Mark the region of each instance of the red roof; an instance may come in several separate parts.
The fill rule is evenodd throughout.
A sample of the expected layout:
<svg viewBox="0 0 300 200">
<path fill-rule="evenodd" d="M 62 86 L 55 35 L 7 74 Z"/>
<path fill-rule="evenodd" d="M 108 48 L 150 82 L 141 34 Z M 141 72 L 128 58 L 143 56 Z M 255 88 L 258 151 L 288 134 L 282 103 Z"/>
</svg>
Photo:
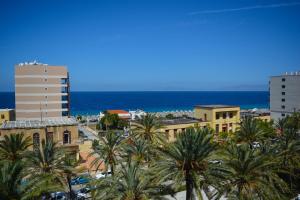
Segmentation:
<svg viewBox="0 0 300 200">
<path fill-rule="evenodd" d="M 107 110 L 108 113 L 113 114 L 128 114 L 130 113 L 124 110 Z"/>
</svg>

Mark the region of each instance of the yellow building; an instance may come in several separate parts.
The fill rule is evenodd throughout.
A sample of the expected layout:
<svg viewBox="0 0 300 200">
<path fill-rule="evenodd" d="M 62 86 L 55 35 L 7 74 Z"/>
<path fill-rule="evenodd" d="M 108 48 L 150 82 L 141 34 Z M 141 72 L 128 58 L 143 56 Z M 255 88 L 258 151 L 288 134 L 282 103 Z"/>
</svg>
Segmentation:
<svg viewBox="0 0 300 200">
<path fill-rule="evenodd" d="M 0 125 L 7 121 L 14 121 L 15 119 L 15 110 L 13 109 L 0 109 Z"/>
<path fill-rule="evenodd" d="M 198 105 L 200 106 L 195 106 L 194 111 L 194 117 L 202 122 L 207 122 L 205 123 L 217 132 L 215 133 L 226 132 L 235 132 L 238 127 L 239 127 L 240 119 L 240 108 L 239 106 L 219 105 Z"/>
<path fill-rule="evenodd" d="M 55 119 L 47 119 L 43 121 L 33 120 L 24 120 L 12 121 L 4 122 L 0 128 L 0 140 L 6 135 L 22 133 L 26 136 L 30 136 L 32 140 L 32 145 L 31 149 L 39 148 L 43 139 L 48 140 L 52 140 L 55 142 L 67 152 L 74 156 L 74 158 L 79 159 L 79 154 L 78 125 L 75 119 L 71 118 L 59 118 Z"/>
<path fill-rule="evenodd" d="M 169 141 L 174 141 L 177 135 L 178 134 L 184 131 L 185 131 L 185 129 L 192 127 L 205 127 L 206 125 L 205 123 L 201 122 L 198 120 L 183 118 L 178 118 L 174 119 L 169 119 L 161 120 L 161 122 L 160 120 L 162 127 L 160 130 L 160 132 L 165 133 L 168 140 Z"/>
</svg>

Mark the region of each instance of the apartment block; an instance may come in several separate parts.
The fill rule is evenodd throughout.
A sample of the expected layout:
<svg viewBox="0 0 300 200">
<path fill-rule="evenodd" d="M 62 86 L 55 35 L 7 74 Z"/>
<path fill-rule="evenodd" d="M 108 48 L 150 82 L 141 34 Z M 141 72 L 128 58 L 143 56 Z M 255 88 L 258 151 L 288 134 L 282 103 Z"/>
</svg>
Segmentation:
<svg viewBox="0 0 300 200">
<path fill-rule="evenodd" d="M 64 117 L 66 116 L 70 116 L 70 106 L 69 90 L 70 92 L 69 74 L 67 68 L 64 66 L 48 66 L 50 65 L 34 62 L 29 63 L 21 63 L 15 66 L 15 95 L 16 117 L 17 120 L 40 120 Z"/>
<path fill-rule="evenodd" d="M 239 126 L 240 120 L 240 107 L 238 106 L 222 105 L 198 105 L 200 106 L 195 106 L 194 111 L 195 118 L 200 120 L 203 123 L 205 123 L 216 131 L 217 134 L 221 132 L 235 132 Z"/>
<path fill-rule="evenodd" d="M 292 73 L 286 73 L 283 75 L 276 76 L 272 76 L 270 79 L 269 85 L 270 93 L 270 104 L 271 118 L 275 120 L 277 120 L 293 113 L 294 112 L 299 112 L 300 110 L 300 72 L 294 72 Z"/>
</svg>

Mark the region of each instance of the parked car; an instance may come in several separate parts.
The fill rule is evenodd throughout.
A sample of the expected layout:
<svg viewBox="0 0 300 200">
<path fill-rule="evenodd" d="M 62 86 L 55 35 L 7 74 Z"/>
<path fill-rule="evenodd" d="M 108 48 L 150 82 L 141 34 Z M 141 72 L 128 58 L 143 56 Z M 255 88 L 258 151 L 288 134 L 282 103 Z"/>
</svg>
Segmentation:
<svg viewBox="0 0 300 200">
<path fill-rule="evenodd" d="M 105 178 L 103 177 L 111 176 L 111 171 L 110 170 L 106 172 L 101 172 L 97 174 L 96 173 L 96 177 L 95 175 L 96 179 Z"/>
<path fill-rule="evenodd" d="M 89 179 L 85 177 L 77 177 L 71 180 L 71 185 L 85 184 L 89 182 Z"/>
<path fill-rule="evenodd" d="M 66 195 L 67 196 L 65 192 L 55 192 L 50 194 L 51 196 L 51 200 L 66 200 L 67 199 Z"/>
<path fill-rule="evenodd" d="M 87 187 L 85 188 L 83 188 L 78 191 L 77 196 L 78 200 L 85 199 L 89 197 L 89 194 L 87 193 L 90 193 L 91 189 Z"/>
</svg>

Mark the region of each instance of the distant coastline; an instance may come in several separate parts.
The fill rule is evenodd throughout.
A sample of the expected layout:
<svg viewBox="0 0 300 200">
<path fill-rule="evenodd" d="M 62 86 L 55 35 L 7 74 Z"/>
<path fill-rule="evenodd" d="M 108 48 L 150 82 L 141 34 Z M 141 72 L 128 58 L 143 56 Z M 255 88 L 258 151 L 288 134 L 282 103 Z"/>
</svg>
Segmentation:
<svg viewBox="0 0 300 200">
<path fill-rule="evenodd" d="M 205 104 L 222 104 L 237 105 L 241 107 L 241 109 L 264 108 L 269 108 L 269 91 L 129 91 L 111 92 L 107 91 L 101 92 L 89 92 L 85 91 L 83 92 L 71 92 L 71 114 L 74 115 L 80 114 L 85 115 L 92 115 L 99 114 L 99 112 L 108 109 L 119 109 L 132 110 L 141 109 L 148 112 L 156 112 L 182 110 L 193 110 L 194 105 Z M 0 108 L 15 108 L 14 96 L 14 92 L 0 92 Z"/>
</svg>

